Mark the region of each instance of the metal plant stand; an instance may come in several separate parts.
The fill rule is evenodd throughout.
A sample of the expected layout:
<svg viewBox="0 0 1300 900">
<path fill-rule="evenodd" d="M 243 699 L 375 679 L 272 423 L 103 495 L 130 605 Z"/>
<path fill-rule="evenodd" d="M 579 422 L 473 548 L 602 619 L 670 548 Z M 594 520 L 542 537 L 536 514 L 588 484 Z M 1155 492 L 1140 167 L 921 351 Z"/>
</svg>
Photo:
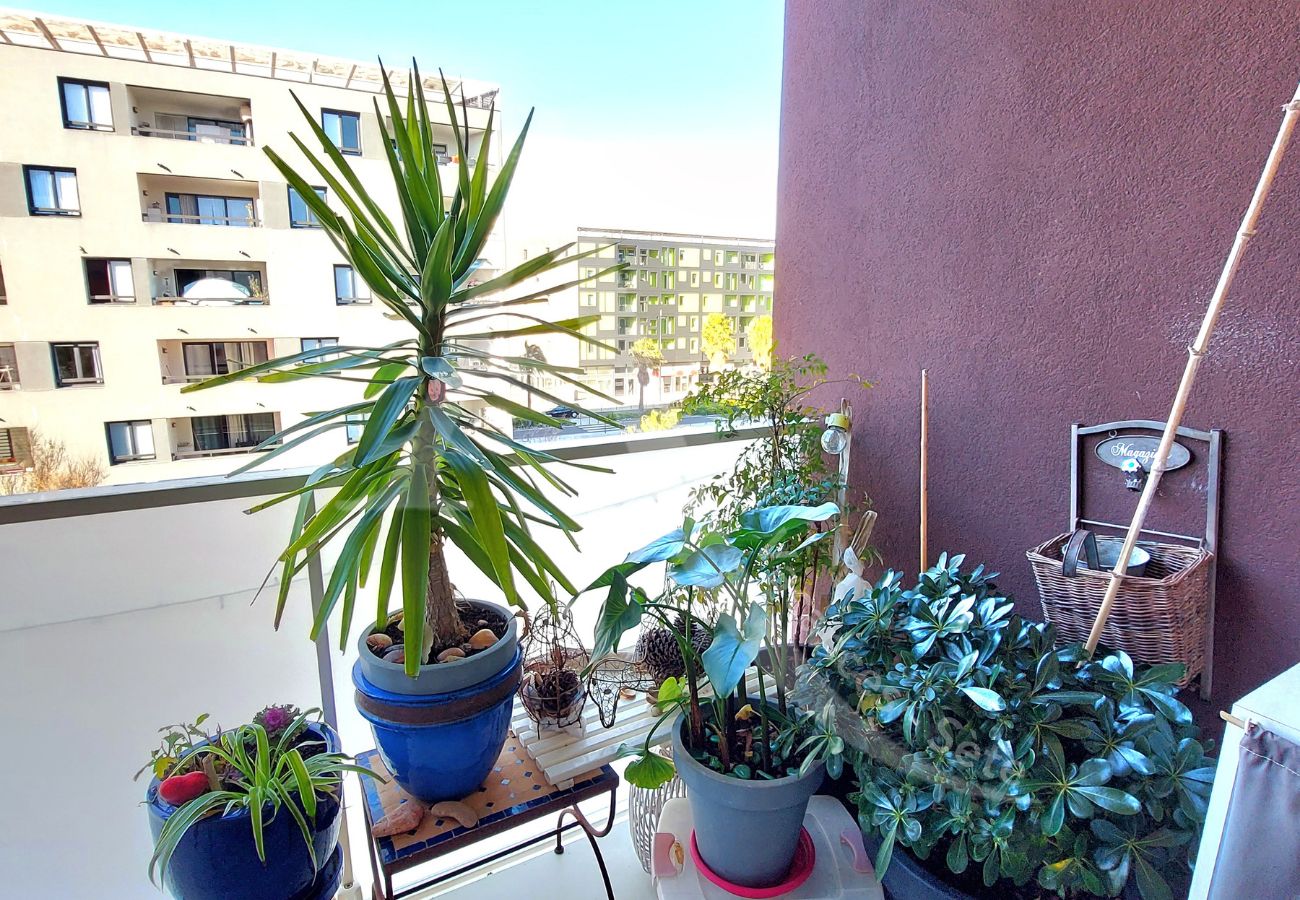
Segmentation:
<svg viewBox="0 0 1300 900">
<path fill-rule="evenodd" d="M 563 853 L 562 833 L 580 827 L 592 847 L 608 899 L 614 898 L 608 872 L 596 839 L 607 835 L 613 825 L 619 777 L 608 764 L 574 778 L 571 786 L 562 788 L 552 784 L 512 732 L 506 742 L 496 767 L 478 791 L 462 800 L 478 814 L 478 823 L 470 828 L 452 819 L 427 815 L 416 831 L 391 837 L 371 838 L 367 841 L 374 879 L 373 900 L 397 900 L 414 895 L 523 849 L 555 838 L 555 853 Z M 559 814 L 554 828 L 466 864 L 396 888 L 394 875 L 431 863 L 447 854 L 532 821 Z M 367 830 L 402 803 L 405 795 L 392 779 L 385 783 L 362 777 Z M 605 794 L 609 795 L 609 813 L 604 827 L 596 828 L 578 808 L 579 803 Z M 388 773 L 376 750 L 359 755 L 359 763 L 386 777 Z"/>
</svg>

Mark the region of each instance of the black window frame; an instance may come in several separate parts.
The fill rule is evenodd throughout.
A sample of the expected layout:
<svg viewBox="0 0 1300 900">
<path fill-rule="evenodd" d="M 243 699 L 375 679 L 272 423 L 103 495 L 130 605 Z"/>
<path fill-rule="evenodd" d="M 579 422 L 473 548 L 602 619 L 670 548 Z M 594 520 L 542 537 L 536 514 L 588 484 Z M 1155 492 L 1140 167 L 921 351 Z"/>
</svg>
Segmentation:
<svg viewBox="0 0 1300 900">
<path fill-rule="evenodd" d="M 328 129 L 326 125 L 326 116 L 332 115 L 340 118 L 339 143 L 334 144 L 340 153 L 347 156 L 363 156 L 361 129 L 361 112 L 334 108 L 322 108 L 320 124 L 323 131 L 328 135 Z M 344 131 L 341 120 L 346 117 L 354 119 L 356 123 L 356 131 L 357 145 L 353 147 L 345 147 L 342 143 L 344 136 Z"/>
<path fill-rule="evenodd" d="M 83 272 L 85 279 L 88 303 L 92 305 L 116 305 L 136 303 L 134 276 L 133 267 L 131 275 L 133 292 L 128 299 L 118 299 L 118 295 L 111 294 L 105 295 L 97 295 L 93 293 L 92 288 L 90 267 L 92 263 L 103 263 L 106 267 L 105 277 L 110 288 L 112 287 L 111 263 L 126 263 L 129 267 L 133 266 L 131 259 L 118 257 L 94 257 L 88 256 L 83 258 Z"/>
<path fill-rule="evenodd" d="M 75 167 L 55 166 L 32 164 L 24 164 L 22 168 L 29 215 L 34 216 L 67 217 L 81 217 L 79 178 Z M 32 172 L 45 172 L 54 175 L 61 173 L 71 173 L 77 182 L 78 205 L 76 209 L 65 209 L 61 207 L 44 208 L 35 206 L 32 188 L 31 176 Z M 57 179 L 55 179 L 55 191 L 57 196 Z"/>
<path fill-rule="evenodd" d="M 218 453 L 237 450 L 248 452 L 266 451 L 275 446 L 279 446 L 279 442 L 260 447 L 262 440 L 266 440 L 279 433 L 279 427 L 275 420 L 276 412 L 222 414 L 203 416 L 194 416 L 190 418 L 191 437 L 194 452 L 198 454 Z M 201 448 L 195 423 L 201 420 L 220 420 L 215 431 L 210 433 L 220 436 L 221 446 Z M 258 431 L 249 420 L 253 417 L 269 417 L 269 433 L 264 438 L 258 439 Z M 262 432 L 268 431 L 263 427 Z"/>
<path fill-rule="evenodd" d="M 109 132 L 115 131 L 115 126 L 112 120 L 111 97 L 110 83 L 87 79 L 60 76 L 57 80 L 61 115 L 63 127 L 69 130 Z M 110 122 L 106 125 L 91 121 L 87 122 L 75 122 L 69 119 L 65 86 L 71 84 L 86 88 L 93 87 L 102 88 L 109 92 L 110 100 Z M 92 108 L 87 93 L 87 110 L 89 115 Z"/>
<path fill-rule="evenodd" d="M 290 227 L 302 229 L 322 229 L 322 225 L 304 199 L 301 201 L 307 213 L 307 221 L 295 221 L 293 209 L 295 195 L 301 196 L 294 186 L 290 185 L 287 188 L 288 207 Z M 327 201 L 327 188 L 313 185 L 309 185 L 322 201 Z"/>
<path fill-rule="evenodd" d="M 115 455 L 112 437 L 112 425 L 128 425 L 133 449 L 140 449 L 135 446 L 135 427 L 139 425 L 146 425 L 151 431 L 153 426 L 152 420 L 145 419 L 143 420 L 117 420 L 105 422 L 105 435 L 110 465 L 118 465 L 138 461 L 157 460 L 157 441 L 150 439 L 153 446 L 153 452 L 146 454 L 140 452 L 120 457 Z"/>
<path fill-rule="evenodd" d="M 256 198 L 238 196 L 166 191 L 164 197 L 163 221 L 170 224 L 208 225 L 214 227 L 258 227 L 260 223 L 257 217 Z M 222 200 L 224 215 L 219 217 L 205 216 L 197 211 L 191 219 L 187 213 L 171 211 L 171 203 L 174 198 L 179 204 L 183 197 L 194 198 L 196 211 L 200 200 Z M 229 205 L 232 200 L 248 204 L 249 215 L 245 218 L 231 216 Z M 212 222 L 203 222 L 204 218 L 214 219 Z M 224 221 L 215 221 L 218 217 Z"/>
<path fill-rule="evenodd" d="M 50 348 L 56 388 L 79 387 L 90 385 L 101 385 L 105 384 L 102 360 L 100 352 L 100 341 L 62 341 L 50 343 Z M 87 347 L 93 348 L 93 357 L 96 371 L 93 379 L 79 376 L 73 380 L 65 380 L 60 373 L 58 358 L 59 349 L 69 347 L 77 349 Z M 74 358 L 77 362 L 77 368 L 80 369 L 80 353 L 74 353 Z"/>
</svg>

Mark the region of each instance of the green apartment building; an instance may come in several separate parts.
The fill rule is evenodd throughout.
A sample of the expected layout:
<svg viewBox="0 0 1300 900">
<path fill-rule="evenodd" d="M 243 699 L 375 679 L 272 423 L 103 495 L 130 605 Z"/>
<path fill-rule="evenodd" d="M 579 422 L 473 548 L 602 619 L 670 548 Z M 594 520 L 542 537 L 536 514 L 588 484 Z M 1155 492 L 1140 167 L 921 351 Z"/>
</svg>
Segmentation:
<svg viewBox="0 0 1300 900">
<path fill-rule="evenodd" d="M 611 351 L 583 344 L 578 358 L 588 384 L 630 405 L 638 402 L 638 366 L 631 349 L 641 337 L 657 341 L 664 362 L 650 371 L 644 397 L 648 404 L 670 403 L 683 397 L 712 369 L 747 366 L 755 362 L 747 331 L 756 318 L 771 315 L 774 285 L 774 242 L 769 240 L 708 235 L 588 228 L 579 228 L 576 239 L 581 250 L 603 247 L 598 254 L 580 262 L 580 275 L 586 277 L 621 262 L 630 267 L 578 287 L 578 315 L 600 317 L 585 329 L 585 333 L 615 348 Z M 723 355 L 705 340 L 705 327 L 711 315 L 725 319 L 734 340 L 734 349 Z"/>
</svg>

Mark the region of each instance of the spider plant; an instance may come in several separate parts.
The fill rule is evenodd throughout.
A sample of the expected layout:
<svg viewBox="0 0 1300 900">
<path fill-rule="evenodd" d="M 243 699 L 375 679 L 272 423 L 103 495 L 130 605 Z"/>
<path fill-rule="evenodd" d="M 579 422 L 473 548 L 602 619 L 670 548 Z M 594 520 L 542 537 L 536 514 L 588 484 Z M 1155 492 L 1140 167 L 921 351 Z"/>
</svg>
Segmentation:
<svg viewBox="0 0 1300 900">
<path fill-rule="evenodd" d="M 171 771 L 201 765 L 215 788 L 189 801 L 168 817 L 159 835 L 149 866 L 149 878 L 158 886 L 165 882 L 167 865 L 183 836 L 199 821 L 212 814 L 226 815 L 246 809 L 259 859 L 266 862 L 263 838 L 265 824 L 284 809 L 298 825 L 315 871 L 321 862 L 316 859 L 310 823 L 316 815 L 318 794 L 334 794 L 345 772 L 352 771 L 378 778 L 371 770 L 349 762 L 350 757 L 340 753 L 323 752 L 305 756 L 302 751 L 314 742 L 294 742 L 313 711 L 300 714 L 273 744 L 262 724 L 250 724 L 221 734 L 216 740 L 195 747 L 178 759 Z"/>
<path fill-rule="evenodd" d="M 560 427 L 563 423 L 500 393 L 506 388 L 568 406 L 575 405 L 532 385 L 530 376 L 541 371 L 573 384 L 582 371 L 529 356 L 499 355 L 485 345 L 492 339 L 557 334 L 605 347 L 580 333 L 596 316 L 551 321 L 519 311 L 573 285 L 625 268 L 622 264 L 541 291 L 526 282 L 587 255 L 565 245 L 482 282 L 475 281 L 479 257 L 506 199 L 532 118 L 531 112 L 493 181 L 489 176 L 493 107 L 472 169 L 469 163 L 469 111 L 462 98 L 459 115 L 444 78 L 441 91 L 456 139 L 455 179 L 445 183 L 435 154 L 432 125 L 421 76 L 413 70 L 403 110 L 385 70 L 382 99 L 373 102 L 401 215 L 397 222 L 382 209 L 310 112 L 295 96 L 320 153 L 292 133 L 294 144 L 346 213 L 338 213 L 272 148 L 264 152 L 309 207 L 338 250 L 394 317 L 409 325 L 409 336 L 384 346 L 335 346 L 306 350 L 186 387 L 198 391 L 240 380 L 282 382 L 308 378 L 365 383 L 363 399 L 305 417 L 258 445 L 267 451 L 232 475 L 262 464 L 359 416 L 366 421 L 357 445 L 313 472 L 303 486 L 249 510 L 297 499 L 297 511 L 287 545 L 278 559 L 281 574 L 274 622 L 280 624 L 292 577 L 333 541 L 342 545 L 311 630 L 313 640 L 341 601 L 340 647 L 346 647 L 359 589 L 377 576 L 376 627 L 386 625 L 391 594 L 401 595 L 406 673 L 414 678 L 433 647 L 460 643 L 466 638 L 446 560 L 447 541 L 459 549 L 517 606 L 521 581 L 548 597 L 548 578 L 573 591 L 573 585 L 533 538 L 531 526 L 541 524 L 571 535 L 581 527 L 544 493 L 544 487 L 570 497 L 574 490 L 545 465 L 562 462 L 553 455 L 521 444 L 487 418 L 488 408 L 541 425 Z M 335 492 L 317 509 L 310 501 L 316 491 Z M 580 410 L 613 425 L 611 418 Z"/>
</svg>

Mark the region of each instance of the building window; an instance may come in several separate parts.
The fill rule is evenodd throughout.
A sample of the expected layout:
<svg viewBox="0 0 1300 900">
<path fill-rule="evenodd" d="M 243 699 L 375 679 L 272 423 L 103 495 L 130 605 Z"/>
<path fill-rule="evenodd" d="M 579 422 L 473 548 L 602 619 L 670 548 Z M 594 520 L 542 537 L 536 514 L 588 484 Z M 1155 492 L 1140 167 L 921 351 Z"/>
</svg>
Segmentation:
<svg viewBox="0 0 1300 900">
<path fill-rule="evenodd" d="M 200 452 L 207 452 L 237 449 L 252 449 L 272 437 L 276 433 L 274 412 L 240 415 L 216 416 L 203 416 L 191 418 L 191 424 L 195 449 Z"/>
<path fill-rule="evenodd" d="M 334 337 L 319 337 L 315 338 L 301 338 L 301 350 L 304 351 L 316 350 L 325 347 L 333 347 L 338 345 L 338 338 Z M 326 353 L 308 359 L 307 362 L 322 362 L 338 358 L 338 354 Z"/>
<path fill-rule="evenodd" d="M 0 344 L 0 390 L 10 390 L 18 388 L 21 382 L 15 349 L 13 344 Z"/>
<path fill-rule="evenodd" d="M 4 268 L 0 267 L 0 305 L 7 305 L 7 292 L 5 288 L 3 269 Z"/>
<path fill-rule="evenodd" d="M 233 227 L 252 227 L 257 225 L 252 198 L 173 193 L 169 192 L 165 195 L 167 211 L 166 221 L 170 223 L 213 225 Z"/>
<path fill-rule="evenodd" d="M 311 210 L 304 198 L 294 187 L 288 187 L 290 222 L 292 228 L 320 228 L 321 224 L 315 212 Z M 326 196 L 326 189 L 322 187 L 313 187 L 312 189 L 323 202 Z"/>
<path fill-rule="evenodd" d="M 366 419 L 363 414 L 358 413 L 345 415 L 345 431 L 347 443 L 351 445 L 359 442 L 363 432 Z"/>
<path fill-rule="evenodd" d="M 352 266 L 339 264 L 334 266 L 334 278 L 336 298 L 336 304 L 345 305 L 360 303 L 365 304 L 371 303 L 372 298 L 369 287 L 363 279 L 358 277 Z"/>
<path fill-rule="evenodd" d="M 199 380 L 238 371 L 269 360 L 267 341 L 239 341 L 234 342 L 183 342 L 182 348 L 186 380 Z"/>
<path fill-rule="evenodd" d="M 26 428 L 12 427 L 0 427 L 0 470 L 6 470 L 10 472 L 22 470 L 31 467 L 30 437 Z"/>
<path fill-rule="evenodd" d="M 129 259 L 112 259 L 86 258 L 85 265 L 89 300 L 90 304 L 115 303 L 135 303 L 135 296 L 131 262 Z"/>
<path fill-rule="evenodd" d="M 76 169 L 38 166 L 23 166 L 27 189 L 29 214 L 36 215 L 81 216 Z"/>
<path fill-rule="evenodd" d="M 344 155 L 361 155 L 360 130 L 360 113 L 326 109 L 322 113 L 322 128 L 327 136 Z"/>
<path fill-rule="evenodd" d="M 156 459 L 152 424 L 150 420 L 106 422 L 106 429 L 110 460 L 114 465 L 126 462 Z"/>
<path fill-rule="evenodd" d="M 57 343 L 51 345 L 53 354 L 57 386 L 61 387 L 84 384 L 103 384 L 103 379 L 98 342 L 86 342 L 84 343 Z"/>
<path fill-rule="evenodd" d="M 113 124 L 109 88 L 108 84 L 104 83 L 60 78 L 59 83 L 64 128 L 90 130 L 113 131 Z"/>
</svg>

